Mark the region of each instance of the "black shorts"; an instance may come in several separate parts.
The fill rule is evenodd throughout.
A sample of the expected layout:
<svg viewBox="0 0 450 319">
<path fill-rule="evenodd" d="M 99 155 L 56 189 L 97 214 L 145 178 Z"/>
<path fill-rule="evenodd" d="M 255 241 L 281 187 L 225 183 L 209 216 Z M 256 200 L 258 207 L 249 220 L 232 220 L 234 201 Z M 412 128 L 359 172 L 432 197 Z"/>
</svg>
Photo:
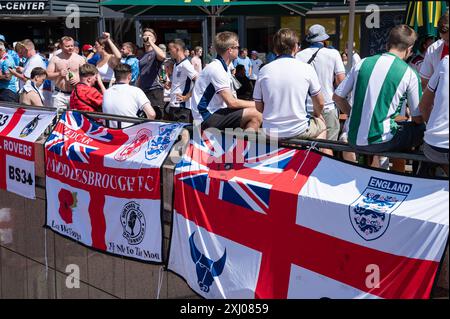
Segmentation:
<svg viewBox="0 0 450 319">
<path fill-rule="evenodd" d="M 209 117 L 206 121 L 202 122 L 202 128 L 203 130 L 207 128 L 212 127 L 216 128 L 220 130 L 223 130 L 227 128 L 240 128 L 244 109 L 234 109 L 225 108 L 217 111 Z"/>
<path fill-rule="evenodd" d="M 146 91 L 145 93 L 151 104 L 156 114 L 156 118 L 154 119 L 162 119 L 164 114 L 163 110 L 164 106 L 164 91 L 161 87 L 161 89 L 157 88 L 149 91 Z"/>
<path fill-rule="evenodd" d="M 19 95 L 16 93 L 8 89 L 0 89 L 0 101 L 11 102 L 19 103 Z"/>
<path fill-rule="evenodd" d="M 405 152 L 409 151 L 414 147 L 416 147 L 423 143 L 423 140 L 425 128 L 425 124 L 417 124 L 413 122 L 402 122 L 398 124 L 398 129 L 396 133 L 393 138 L 389 141 L 381 143 L 364 146 L 356 146 L 357 150 L 382 153 L 383 152 Z"/>
<path fill-rule="evenodd" d="M 181 122 L 188 123 L 192 123 L 192 119 L 191 110 L 186 108 L 174 107 L 169 107 L 168 120 L 171 121 Z"/>
</svg>

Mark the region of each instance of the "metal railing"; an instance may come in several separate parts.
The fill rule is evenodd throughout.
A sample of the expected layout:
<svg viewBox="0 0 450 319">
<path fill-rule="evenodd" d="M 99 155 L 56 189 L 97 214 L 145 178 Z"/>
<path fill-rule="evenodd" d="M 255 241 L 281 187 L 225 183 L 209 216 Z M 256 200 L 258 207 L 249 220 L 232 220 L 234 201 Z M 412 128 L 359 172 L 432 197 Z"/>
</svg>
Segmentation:
<svg viewBox="0 0 450 319">
<path fill-rule="evenodd" d="M 265 135 L 267 143 L 274 142 L 283 147 L 297 149 L 301 149 L 313 147 L 318 148 L 330 149 L 337 152 L 348 152 L 366 155 L 376 155 L 391 158 L 401 159 L 422 162 L 433 162 L 426 157 L 422 152 L 374 152 L 357 150 L 352 146 L 342 142 L 320 139 L 301 140 L 293 138 L 274 141 L 268 140 Z M 93 119 L 100 120 L 104 120 L 107 127 L 110 127 L 110 121 L 116 121 L 119 129 L 122 122 L 136 124 L 147 122 L 154 122 L 175 123 L 177 122 L 162 120 L 151 120 L 143 118 L 122 116 L 104 113 L 95 112 L 77 111 Z M 0 106 L 38 110 L 56 111 L 56 108 L 44 107 L 37 107 L 29 106 L 8 102 L 0 102 Z M 235 132 L 231 133 L 238 138 L 250 138 L 257 140 L 259 133 L 251 132 Z M 193 124 L 189 124 L 185 126 L 191 136 L 193 133 Z M 57 115 L 61 115 L 59 111 Z"/>
</svg>

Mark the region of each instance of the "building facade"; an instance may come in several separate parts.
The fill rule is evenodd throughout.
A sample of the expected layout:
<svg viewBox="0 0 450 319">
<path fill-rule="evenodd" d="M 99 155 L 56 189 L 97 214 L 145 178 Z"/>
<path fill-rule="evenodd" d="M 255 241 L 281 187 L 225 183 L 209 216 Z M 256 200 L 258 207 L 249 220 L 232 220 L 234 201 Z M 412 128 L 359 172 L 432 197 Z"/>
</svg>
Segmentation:
<svg viewBox="0 0 450 319">
<path fill-rule="evenodd" d="M 35 1 L 31 0 L 23 1 L 18 0 L 9 2 L 16 3 L 16 10 L 8 10 L 4 6 L 0 12 L 0 34 L 4 35 L 7 41 L 11 44 L 14 42 L 29 38 L 33 40 L 40 51 L 46 51 L 49 44 L 56 42 L 61 36 L 66 35 L 72 36 L 78 40 L 80 44 L 90 42 L 94 39 L 98 32 L 98 28 L 100 17 L 100 11 L 99 0 L 81 0 L 77 1 L 67 0 L 57 0 Z M 22 3 L 29 3 L 44 4 L 37 8 L 44 10 L 23 10 Z M 75 24 L 76 20 L 75 15 L 79 15 L 79 24 Z"/>
<path fill-rule="evenodd" d="M 243 16 L 237 17 L 219 16 L 215 18 L 215 32 L 232 31 L 238 33 L 241 47 L 260 52 L 263 56 L 271 50 L 272 35 L 280 28 L 288 27 L 297 31 L 302 40 L 305 36 L 310 26 L 314 24 L 320 24 L 324 26 L 330 36 L 328 45 L 333 47 L 342 52 L 348 39 L 349 19 L 349 9 L 348 5 L 333 3 L 320 3 L 305 15 L 275 16 Z M 140 45 L 139 29 L 150 26 L 158 33 L 158 42 L 166 43 L 174 38 L 182 38 L 190 49 L 198 45 L 205 48 L 212 43 L 210 37 L 212 31 L 210 18 L 202 17 L 170 16 L 161 16 L 143 15 L 130 18 L 123 14 L 123 17 L 114 19 L 105 18 L 106 29 L 111 32 L 116 40 L 122 41 L 135 41 Z M 355 28 L 354 35 L 355 49 L 363 57 L 375 54 L 384 50 L 386 36 L 388 31 L 395 25 L 403 22 L 406 14 L 405 10 L 407 5 L 407 1 L 403 3 L 387 3 L 378 5 L 378 16 L 380 20 L 380 27 L 371 29 L 366 20 L 372 20 L 372 12 L 368 10 L 367 4 L 357 5 L 355 12 Z"/>
<path fill-rule="evenodd" d="M 37 3 L 45 9 L 32 11 L 0 9 L 0 34 L 4 34 L 9 44 L 29 37 L 34 40 L 39 50 L 45 51 L 49 44 L 56 42 L 62 35 L 71 35 L 82 45 L 86 43 L 92 44 L 97 36 L 104 30 L 108 31 L 118 43 L 131 41 L 141 45 L 140 30 L 144 27 L 151 27 L 158 33 L 158 43 L 166 43 L 174 38 L 182 38 L 190 49 L 196 46 L 207 47 L 211 42 L 211 19 L 203 16 L 155 16 L 149 15 L 129 16 L 100 6 L 100 0 L 80 0 L 76 1 L 62 0 L 25 1 L 17 0 L 8 2 L 23 3 Z M 328 44 L 343 52 L 348 36 L 349 5 L 335 2 L 325 3 L 321 2 L 304 16 L 293 14 L 289 16 L 243 16 L 237 17 L 219 16 L 215 18 L 215 32 L 233 31 L 239 34 L 241 47 L 260 52 L 262 57 L 270 51 L 273 34 L 281 27 L 289 27 L 297 31 L 302 40 L 311 25 L 318 23 L 323 25 L 330 36 Z M 407 2 L 402 3 L 392 3 L 386 2 L 378 7 L 380 16 L 380 28 L 372 29 L 367 27 L 366 20 L 372 12 L 367 12 L 367 4 L 356 5 L 354 42 L 356 50 L 364 57 L 382 51 L 388 30 L 393 26 L 403 21 Z M 79 9 L 79 27 L 70 27 L 75 8 Z"/>
</svg>

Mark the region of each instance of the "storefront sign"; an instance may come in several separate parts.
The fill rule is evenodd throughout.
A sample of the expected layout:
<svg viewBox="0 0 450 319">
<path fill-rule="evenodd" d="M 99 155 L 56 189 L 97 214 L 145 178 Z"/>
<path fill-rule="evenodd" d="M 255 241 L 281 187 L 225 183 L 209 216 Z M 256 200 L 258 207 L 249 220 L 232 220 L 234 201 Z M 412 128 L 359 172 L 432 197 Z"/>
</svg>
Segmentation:
<svg viewBox="0 0 450 319">
<path fill-rule="evenodd" d="M 45 9 L 49 0 L 29 1 L 23 1 L 17 0 L 15 1 L 0 1 L 0 14 L 33 14 L 42 13 Z"/>
</svg>

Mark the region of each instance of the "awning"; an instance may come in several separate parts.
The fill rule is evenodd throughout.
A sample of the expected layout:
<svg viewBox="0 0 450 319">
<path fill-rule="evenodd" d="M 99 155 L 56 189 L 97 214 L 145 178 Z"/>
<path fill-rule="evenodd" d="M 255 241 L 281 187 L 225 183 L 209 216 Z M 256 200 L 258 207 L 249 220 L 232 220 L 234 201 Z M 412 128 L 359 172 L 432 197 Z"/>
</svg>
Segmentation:
<svg viewBox="0 0 450 319">
<path fill-rule="evenodd" d="M 410 1 L 407 10 L 406 23 L 416 31 L 422 37 L 431 36 L 438 37 L 437 25 L 439 18 L 444 14 L 447 9 L 447 5 L 446 1 Z"/>
<path fill-rule="evenodd" d="M 305 15 L 317 2 L 299 1 L 268 1 L 246 0 L 148 0 L 106 0 L 99 4 L 112 10 L 135 16 L 147 15 L 166 16 L 262 16 L 267 15 L 271 16 L 276 15 Z"/>
</svg>

